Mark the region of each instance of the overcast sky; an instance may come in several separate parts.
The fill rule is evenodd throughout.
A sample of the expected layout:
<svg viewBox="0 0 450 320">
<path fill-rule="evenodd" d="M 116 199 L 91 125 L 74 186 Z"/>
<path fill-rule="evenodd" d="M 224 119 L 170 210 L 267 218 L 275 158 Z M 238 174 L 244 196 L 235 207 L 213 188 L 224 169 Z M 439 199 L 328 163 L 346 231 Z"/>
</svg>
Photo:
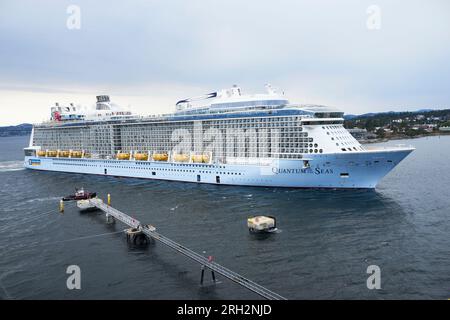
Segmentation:
<svg viewBox="0 0 450 320">
<path fill-rule="evenodd" d="M 49 107 L 55 102 L 92 105 L 97 94 L 109 94 L 114 102 L 131 107 L 133 111 L 143 114 L 170 112 L 178 100 L 238 84 L 247 93 L 263 92 L 265 82 L 282 89 L 291 102 L 327 104 L 351 113 L 428 108 L 450 108 L 450 2 L 446 0 L 414 1 L 376 0 L 306 1 L 292 0 L 260 1 L 226 0 L 142 1 L 49 1 L 0 0 L 0 126 L 25 122 L 38 122 L 49 117 Z M 66 11 L 71 4 L 80 7 L 80 29 L 68 29 L 67 20 L 74 16 Z M 369 9 L 372 4 L 380 8 L 380 15 Z"/>
</svg>

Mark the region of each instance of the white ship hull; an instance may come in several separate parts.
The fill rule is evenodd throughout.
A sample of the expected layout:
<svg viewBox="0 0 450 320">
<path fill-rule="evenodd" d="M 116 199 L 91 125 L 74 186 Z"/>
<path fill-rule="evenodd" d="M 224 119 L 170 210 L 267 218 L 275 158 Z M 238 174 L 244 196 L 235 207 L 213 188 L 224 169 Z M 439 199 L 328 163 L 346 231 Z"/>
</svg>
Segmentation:
<svg viewBox="0 0 450 320">
<path fill-rule="evenodd" d="M 129 161 L 94 159 L 31 157 L 25 157 L 24 166 L 29 169 L 37 170 L 100 175 L 176 181 L 230 185 L 305 188 L 375 188 L 379 181 L 413 150 L 413 148 L 392 148 L 394 149 L 370 150 L 350 153 L 309 155 L 309 168 L 305 167 L 304 160 L 284 159 L 276 160 L 263 165 L 253 164 L 213 164 L 179 163 L 148 161 Z"/>
</svg>

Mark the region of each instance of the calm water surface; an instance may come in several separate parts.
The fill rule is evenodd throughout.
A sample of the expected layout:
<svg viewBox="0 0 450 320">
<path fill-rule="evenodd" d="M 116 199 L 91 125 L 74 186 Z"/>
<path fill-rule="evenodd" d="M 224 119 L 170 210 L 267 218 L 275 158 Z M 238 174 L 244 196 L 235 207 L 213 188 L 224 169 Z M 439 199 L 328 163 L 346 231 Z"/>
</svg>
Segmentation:
<svg viewBox="0 0 450 320">
<path fill-rule="evenodd" d="M 290 299 L 400 299 L 450 299 L 450 136 L 388 142 L 387 145 L 402 143 L 414 145 L 417 149 L 389 174 L 374 191 L 308 190 L 202 185 L 175 182 L 153 181 L 31 171 L 22 169 L 22 148 L 28 144 L 28 137 L 0 138 L 0 297 L 6 299 L 259 299 L 256 295 L 223 278 L 217 286 L 199 286 L 200 266 L 158 243 L 152 243 L 146 248 L 128 247 L 123 233 L 111 233 L 125 228 L 123 224 L 105 225 L 104 216 L 98 213 L 79 213 L 72 205 L 68 205 L 64 214 L 57 213 L 59 198 L 72 192 L 78 185 L 97 192 L 104 198 L 111 193 L 113 205 L 142 221 L 156 226 L 161 233 L 198 252 L 214 256 L 216 261 Z M 263 239 L 251 236 L 246 227 L 246 217 L 256 214 L 275 215 L 282 232 Z M 367 266 L 374 264 L 381 268 L 381 290 L 367 290 Z M 68 290 L 66 268 L 75 264 L 81 267 L 81 290 Z M 77 238 L 105 234 L 99 237 Z"/>
</svg>

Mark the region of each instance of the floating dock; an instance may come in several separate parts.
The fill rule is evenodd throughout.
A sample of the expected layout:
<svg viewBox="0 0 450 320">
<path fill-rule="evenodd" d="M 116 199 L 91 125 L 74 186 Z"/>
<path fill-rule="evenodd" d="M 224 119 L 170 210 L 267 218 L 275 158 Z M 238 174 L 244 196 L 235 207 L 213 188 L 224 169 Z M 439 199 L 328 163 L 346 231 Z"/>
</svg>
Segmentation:
<svg viewBox="0 0 450 320">
<path fill-rule="evenodd" d="M 252 281 L 237 273 L 232 271 L 209 259 L 162 235 L 147 225 L 142 225 L 139 221 L 116 209 L 106 204 L 100 198 L 93 198 L 88 200 L 94 206 L 101 210 L 106 214 L 107 222 L 111 222 L 111 218 L 116 219 L 129 226 L 139 230 L 148 237 L 160 242 L 174 250 L 195 261 L 202 266 L 202 280 L 204 268 L 208 268 L 213 272 L 220 274 L 226 278 L 269 300 L 288 300 L 280 295 Z"/>
</svg>

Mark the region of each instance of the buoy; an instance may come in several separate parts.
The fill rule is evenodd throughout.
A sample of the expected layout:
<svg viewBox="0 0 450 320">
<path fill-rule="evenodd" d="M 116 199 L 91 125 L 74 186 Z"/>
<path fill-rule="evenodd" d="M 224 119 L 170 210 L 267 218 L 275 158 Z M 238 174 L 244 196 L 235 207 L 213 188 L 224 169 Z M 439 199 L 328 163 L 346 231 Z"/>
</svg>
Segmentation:
<svg viewBox="0 0 450 320">
<path fill-rule="evenodd" d="M 111 204 L 111 197 L 109 193 L 107 196 L 107 203 L 109 207 Z"/>
<path fill-rule="evenodd" d="M 61 198 L 60 203 L 60 212 L 63 213 L 64 211 L 64 202 Z"/>
</svg>

